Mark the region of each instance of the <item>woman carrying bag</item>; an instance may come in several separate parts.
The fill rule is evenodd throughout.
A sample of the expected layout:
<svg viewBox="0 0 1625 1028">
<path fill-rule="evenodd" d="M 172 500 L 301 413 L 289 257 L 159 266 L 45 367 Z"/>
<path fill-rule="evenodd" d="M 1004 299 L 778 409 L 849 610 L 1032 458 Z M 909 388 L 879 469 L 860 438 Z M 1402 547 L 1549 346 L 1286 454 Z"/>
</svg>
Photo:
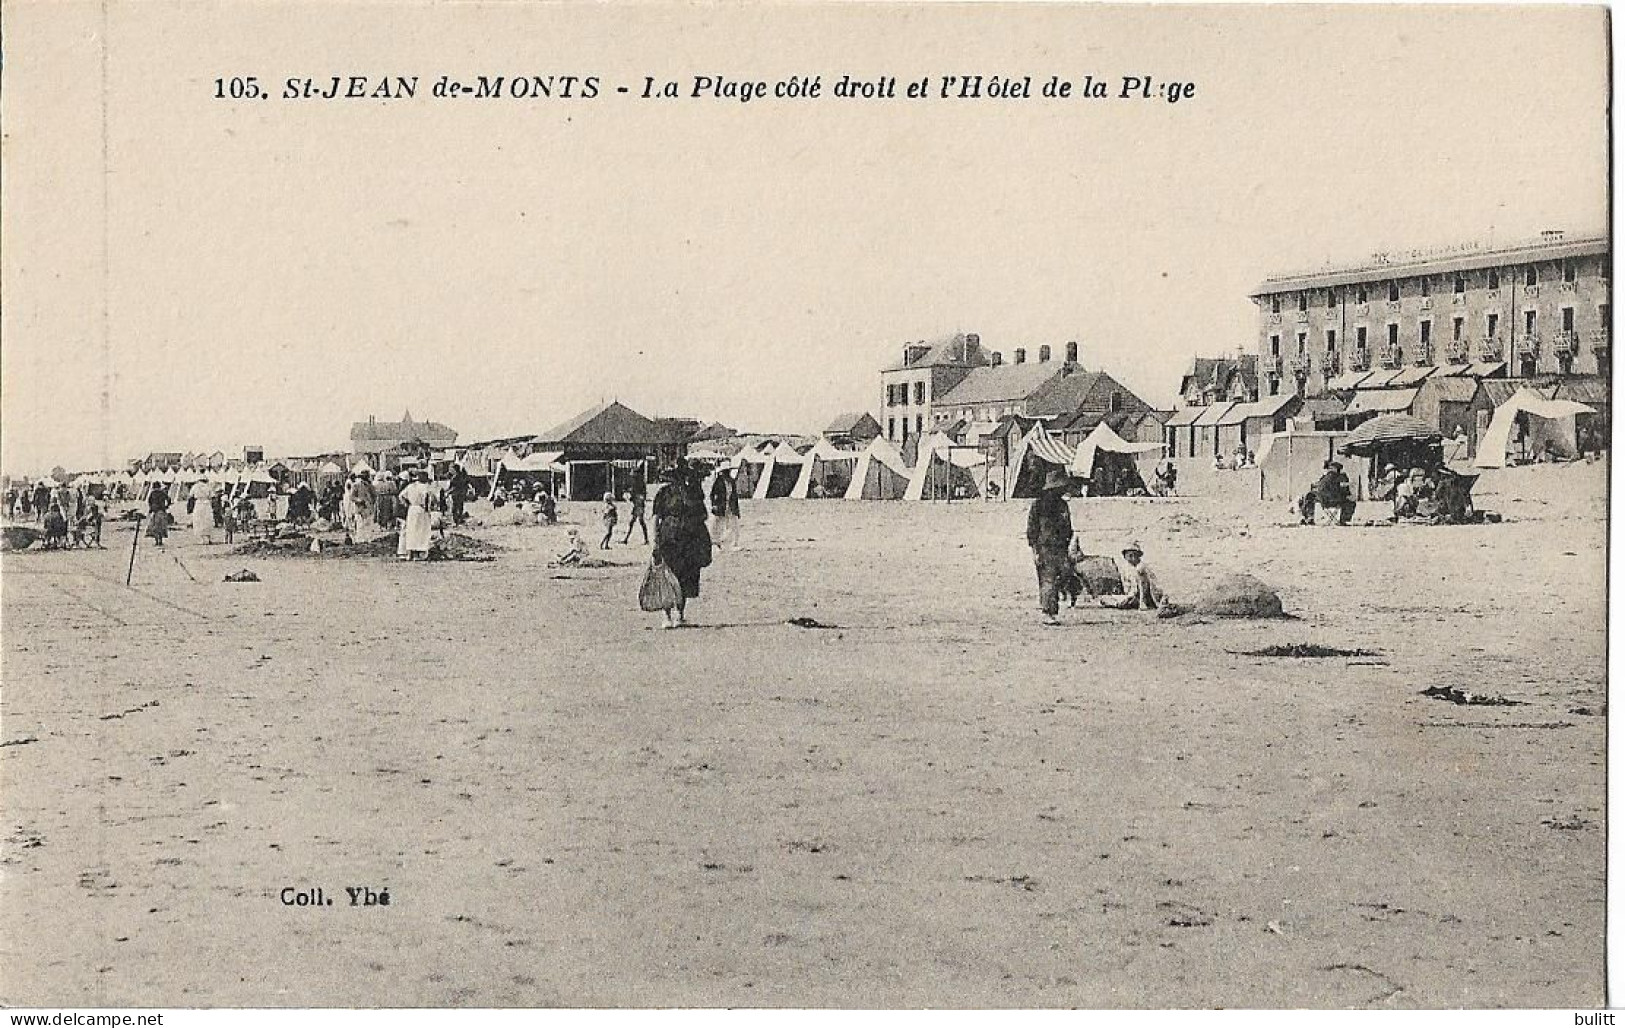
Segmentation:
<svg viewBox="0 0 1625 1028">
<path fill-rule="evenodd" d="M 655 534 L 651 568 L 639 597 L 644 609 L 664 609 L 666 617 L 664 628 L 673 629 L 685 625 L 686 601 L 699 596 L 701 570 L 712 562 L 712 541 L 706 525 L 707 507 L 697 478 L 686 461 L 680 460 L 666 476 L 666 484 L 654 498 Z M 662 581 L 664 571 L 671 581 Z"/>
</svg>

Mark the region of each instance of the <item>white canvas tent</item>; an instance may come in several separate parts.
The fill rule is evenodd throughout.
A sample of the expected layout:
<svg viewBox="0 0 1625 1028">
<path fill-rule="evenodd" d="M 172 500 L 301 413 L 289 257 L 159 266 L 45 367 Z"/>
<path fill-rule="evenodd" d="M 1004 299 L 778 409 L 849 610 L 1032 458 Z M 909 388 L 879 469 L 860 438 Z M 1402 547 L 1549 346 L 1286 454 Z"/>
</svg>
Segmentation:
<svg viewBox="0 0 1625 1028">
<path fill-rule="evenodd" d="M 938 432 L 930 436 L 921 447 L 904 498 L 910 500 L 959 498 L 963 495 L 981 496 L 987 458 L 977 449 L 959 447 L 944 433 Z"/>
<path fill-rule="evenodd" d="M 769 445 L 760 447 L 745 447 L 736 457 L 737 476 L 735 484 L 740 497 L 753 496 L 765 470 L 770 463 L 773 447 Z"/>
<path fill-rule="evenodd" d="M 1550 451 L 1561 457 L 1573 457 L 1577 455 L 1576 415 L 1596 412 L 1593 408 L 1571 400 L 1547 399 L 1524 387 L 1495 410 L 1489 426 L 1479 444 L 1474 466 L 1482 468 L 1504 467 L 1508 464 L 1509 451 L 1534 459 Z"/>
<path fill-rule="evenodd" d="M 770 454 L 761 471 L 751 498 L 758 500 L 788 496 L 800 475 L 801 465 L 806 459 L 786 442 L 781 442 Z"/>
<path fill-rule="evenodd" d="M 1070 465 L 1071 474 L 1089 482 L 1088 495 L 1122 495 L 1135 477 L 1139 479 L 1138 486 L 1143 489 L 1149 468 L 1139 466 L 1140 460 L 1161 457 L 1164 447 L 1161 442 L 1131 443 L 1123 439 L 1105 423 L 1101 421 L 1077 447 Z"/>
<path fill-rule="evenodd" d="M 876 437 L 861 454 L 853 472 L 852 480 L 845 495 L 847 500 L 870 499 L 901 499 L 906 495 L 910 482 L 911 472 L 900 453 L 893 444 L 882 437 Z"/>
<path fill-rule="evenodd" d="M 830 498 L 844 496 L 850 485 L 856 464 L 862 455 L 861 451 L 840 449 L 826 439 L 820 438 L 804 457 L 801 471 L 789 495 L 794 498 L 811 498 L 813 483 L 818 483 L 823 496 Z"/>
</svg>

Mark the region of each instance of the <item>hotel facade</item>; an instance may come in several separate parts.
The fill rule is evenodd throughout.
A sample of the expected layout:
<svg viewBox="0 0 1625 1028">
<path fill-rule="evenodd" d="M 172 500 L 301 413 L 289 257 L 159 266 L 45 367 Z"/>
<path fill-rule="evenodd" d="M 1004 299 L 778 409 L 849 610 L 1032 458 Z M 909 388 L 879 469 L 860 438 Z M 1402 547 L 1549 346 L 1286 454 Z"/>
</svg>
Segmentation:
<svg viewBox="0 0 1625 1028">
<path fill-rule="evenodd" d="M 1362 266 L 1269 278 L 1250 295 L 1259 310 L 1258 371 L 1261 397 L 1292 393 L 1312 397 L 1341 387 L 1339 381 L 1354 373 L 1451 366 L 1453 371 L 1474 376 L 1608 375 L 1610 354 L 1611 248 L 1607 238 L 1564 238 L 1561 233 L 1545 233 L 1538 242 L 1503 248 L 1430 255 L 1380 255 Z"/>
</svg>

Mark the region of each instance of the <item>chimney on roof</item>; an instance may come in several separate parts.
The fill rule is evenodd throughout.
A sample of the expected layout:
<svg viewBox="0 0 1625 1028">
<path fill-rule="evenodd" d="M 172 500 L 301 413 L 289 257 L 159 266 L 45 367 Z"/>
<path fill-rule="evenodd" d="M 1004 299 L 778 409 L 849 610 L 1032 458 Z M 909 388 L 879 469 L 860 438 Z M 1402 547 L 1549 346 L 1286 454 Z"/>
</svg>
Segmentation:
<svg viewBox="0 0 1625 1028">
<path fill-rule="evenodd" d="M 1014 363 L 1018 365 L 1026 363 L 1026 349 L 1017 347 L 1014 351 Z"/>
<path fill-rule="evenodd" d="M 1045 363 L 1049 361 L 1051 357 L 1051 347 L 1047 344 L 1042 344 L 1039 349 L 1039 355 L 1038 359 L 1040 363 Z"/>
<path fill-rule="evenodd" d="M 1003 360 L 1003 356 L 1002 352 L 994 351 L 991 355 L 991 366 L 996 367 L 1002 366 Z"/>
<path fill-rule="evenodd" d="M 1075 364 L 1078 360 L 1079 349 L 1077 341 L 1069 341 L 1066 345 L 1066 362 Z"/>
<path fill-rule="evenodd" d="M 375 415 L 369 415 L 369 426 L 374 426 L 376 423 L 376 419 Z"/>
</svg>

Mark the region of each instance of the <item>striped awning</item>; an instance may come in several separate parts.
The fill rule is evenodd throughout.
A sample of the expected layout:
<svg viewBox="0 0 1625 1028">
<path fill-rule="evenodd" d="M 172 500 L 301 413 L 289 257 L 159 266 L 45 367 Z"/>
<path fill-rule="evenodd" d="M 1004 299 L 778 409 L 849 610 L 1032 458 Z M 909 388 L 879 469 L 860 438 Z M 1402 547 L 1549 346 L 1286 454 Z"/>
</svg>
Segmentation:
<svg viewBox="0 0 1625 1028">
<path fill-rule="evenodd" d="M 1067 466 L 1073 462 L 1074 450 L 1037 425 L 1027 439 L 1027 445 L 1030 452 L 1047 462 Z"/>
</svg>

